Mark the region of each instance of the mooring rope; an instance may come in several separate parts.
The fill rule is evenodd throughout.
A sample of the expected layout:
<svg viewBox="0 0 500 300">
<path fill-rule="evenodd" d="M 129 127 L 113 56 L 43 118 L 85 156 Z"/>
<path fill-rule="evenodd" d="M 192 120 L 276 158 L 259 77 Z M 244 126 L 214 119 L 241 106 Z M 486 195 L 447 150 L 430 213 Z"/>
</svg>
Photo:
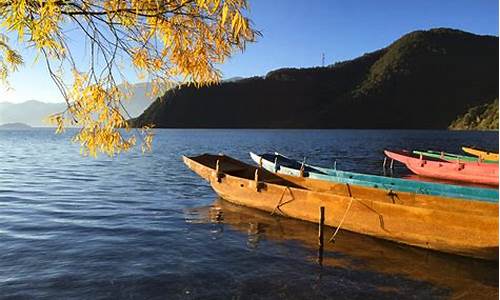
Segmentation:
<svg viewBox="0 0 500 300">
<path fill-rule="evenodd" d="M 295 199 L 291 191 L 289 186 L 285 186 L 285 189 L 284 189 L 279 201 L 278 202 L 276 206 L 271 213 L 271 215 L 273 215 L 277 212 L 275 211 L 279 211 L 281 215 L 284 215 L 280 208 L 281 206 L 289 203 L 295 200 Z M 291 199 L 284 202 L 283 202 L 286 191 L 289 191 L 290 196 L 292 197 Z"/>
<path fill-rule="evenodd" d="M 350 198 L 351 198 L 347 208 L 339 224 L 329 240 L 329 242 L 331 242 L 335 240 L 335 237 L 339 231 L 347 215 L 347 214 L 351 207 L 352 203 L 354 199 L 355 198 L 351 196 Z"/>
</svg>

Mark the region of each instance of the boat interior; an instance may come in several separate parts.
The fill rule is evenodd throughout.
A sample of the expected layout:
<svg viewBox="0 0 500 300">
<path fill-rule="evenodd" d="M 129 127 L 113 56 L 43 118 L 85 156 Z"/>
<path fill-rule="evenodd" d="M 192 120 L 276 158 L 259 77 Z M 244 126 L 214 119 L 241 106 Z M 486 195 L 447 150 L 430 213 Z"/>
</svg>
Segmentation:
<svg viewBox="0 0 500 300">
<path fill-rule="evenodd" d="M 299 170 L 302 168 L 302 163 L 299 162 L 295 160 L 291 159 L 288 158 L 278 154 L 259 154 L 259 156 L 263 158 L 265 160 L 273 162 L 281 166 L 294 169 Z M 320 174 L 327 175 L 326 173 L 320 170 L 304 164 L 304 173 L 312 172 L 315 173 Z"/>
<path fill-rule="evenodd" d="M 347 191 L 339 186 L 345 187 L 346 185 L 342 184 L 336 184 L 332 182 L 326 183 L 320 180 L 307 180 L 307 173 L 305 178 L 270 172 L 264 169 L 224 155 L 203 154 L 199 156 L 189 157 L 189 159 L 201 164 L 214 171 L 217 169 L 217 160 L 219 163 L 219 171 L 223 177 L 227 175 L 249 180 L 255 180 L 255 173 L 258 168 L 258 181 L 266 183 L 281 185 L 312 191 L 318 191 L 322 192 L 327 190 L 331 193 L 337 193 L 344 196 L 348 191 L 350 194 L 354 190 Z M 262 156 L 267 160 L 275 156 L 271 154 Z M 335 185 L 338 185 L 338 188 L 331 188 Z M 293 160 L 287 159 L 288 162 L 293 162 Z"/>
<path fill-rule="evenodd" d="M 449 161 L 439 158 L 427 156 L 422 156 L 419 154 L 413 153 L 413 151 L 403 150 L 388 150 L 386 151 L 401 155 L 416 159 L 422 159 L 428 161 L 432 161 L 446 163 L 450 163 Z"/>
<path fill-rule="evenodd" d="M 199 163 L 211 169 L 216 170 L 218 161 L 219 167 L 219 172 L 232 176 L 251 180 L 255 180 L 255 173 L 258 168 L 258 181 L 263 182 L 281 185 L 285 185 L 291 187 L 303 189 L 307 189 L 307 187 L 299 185 L 264 169 L 251 165 L 224 155 L 203 154 L 203 155 L 188 158 Z"/>
</svg>

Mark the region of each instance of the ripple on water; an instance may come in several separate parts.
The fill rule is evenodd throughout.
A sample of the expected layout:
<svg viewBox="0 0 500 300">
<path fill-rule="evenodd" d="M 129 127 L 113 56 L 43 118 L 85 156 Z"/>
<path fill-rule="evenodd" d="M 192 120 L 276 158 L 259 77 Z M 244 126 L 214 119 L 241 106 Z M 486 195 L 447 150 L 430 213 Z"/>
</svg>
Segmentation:
<svg viewBox="0 0 500 300">
<path fill-rule="evenodd" d="M 61 136 L 52 135 L 52 130 L 37 129 L 21 132 L 0 131 L 0 295 L 5 298 L 72 299 L 149 298 L 153 299 L 178 298 L 300 298 L 304 299 L 347 298 L 371 298 L 384 299 L 464 297 L 498 298 L 498 265 L 442 255 L 343 232 L 335 245 L 326 245 L 322 267 L 317 264 L 316 226 L 221 203 L 206 182 L 185 167 L 179 156 L 207 152 L 231 155 L 249 162 L 248 151 L 263 152 L 278 151 L 296 158 L 307 157 L 308 162 L 329 166 L 337 159 L 337 166 L 350 170 L 379 173 L 382 149 L 387 148 L 427 148 L 439 140 L 444 151 L 455 152 L 461 144 L 483 145 L 487 148 L 497 148 L 498 133 L 401 131 L 363 131 L 341 130 L 306 131 L 296 130 L 160 130 L 156 131 L 154 152 L 146 155 L 134 151 L 116 158 L 102 157 L 96 159 L 80 157 L 77 145 L 67 142 L 72 130 Z"/>
</svg>

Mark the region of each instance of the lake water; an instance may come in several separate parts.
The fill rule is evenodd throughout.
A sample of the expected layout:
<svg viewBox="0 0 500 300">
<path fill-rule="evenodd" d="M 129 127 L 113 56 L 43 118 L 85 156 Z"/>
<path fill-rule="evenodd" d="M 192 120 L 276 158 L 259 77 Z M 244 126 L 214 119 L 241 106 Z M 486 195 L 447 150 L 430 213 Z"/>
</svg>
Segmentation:
<svg viewBox="0 0 500 300">
<path fill-rule="evenodd" d="M 498 263 L 470 259 L 414 248 L 346 232 L 339 233 L 335 244 L 328 244 L 325 249 L 323 263 L 317 263 L 317 225 L 278 217 L 221 201 L 206 182 L 186 168 L 180 156 L 206 152 L 227 154 L 250 162 L 248 152 L 278 151 L 299 159 L 306 157 L 308 162 L 331 167 L 336 159 L 338 169 L 359 171 L 378 174 L 382 173 L 383 149 L 435 149 L 459 153 L 461 145 L 475 145 L 498 150 L 498 132 L 397 131 L 355 130 L 157 130 L 152 153 L 144 155 L 138 152 L 127 153 L 116 158 L 85 158 L 79 155 L 79 146 L 69 142 L 71 132 L 57 136 L 49 128 L 25 131 L 0 131 L 0 298 L 27 299 L 232 299 L 279 299 L 448 298 L 498 298 Z M 394 175 L 403 176 L 409 173 L 397 163 Z"/>
</svg>

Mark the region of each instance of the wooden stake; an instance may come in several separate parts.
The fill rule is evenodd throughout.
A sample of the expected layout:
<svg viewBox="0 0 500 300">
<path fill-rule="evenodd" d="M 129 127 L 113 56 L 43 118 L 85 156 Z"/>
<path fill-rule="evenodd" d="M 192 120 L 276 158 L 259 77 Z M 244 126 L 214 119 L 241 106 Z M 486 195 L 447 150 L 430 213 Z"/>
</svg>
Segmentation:
<svg viewBox="0 0 500 300">
<path fill-rule="evenodd" d="M 320 245 L 318 248 L 318 252 L 317 259 L 318 264 L 322 267 L 323 259 L 323 252 L 324 247 Z"/>
<path fill-rule="evenodd" d="M 322 205 L 320 208 L 319 225 L 318 232 L 319 246 L 322 247 L 323 247 L 324 243 L 324 229 L 325 213 L 325 209 Z"/>
<path fill-rule="evenodd" d="M 220 183 L 222 178 L 222 173 L 220 171 L 220 167 L 219 158 L 216 162 L 216 170 L 215 170 L 217 181 L 218 182 Z"/>
<path fill-rule="evenodd" d="M 259 170 L 258 167 L 255 171 L 255 175 L 254 179 L 255 185 L 256 190 L 259 191 L 259 185 L 258 170 Z"/>
</svg>

